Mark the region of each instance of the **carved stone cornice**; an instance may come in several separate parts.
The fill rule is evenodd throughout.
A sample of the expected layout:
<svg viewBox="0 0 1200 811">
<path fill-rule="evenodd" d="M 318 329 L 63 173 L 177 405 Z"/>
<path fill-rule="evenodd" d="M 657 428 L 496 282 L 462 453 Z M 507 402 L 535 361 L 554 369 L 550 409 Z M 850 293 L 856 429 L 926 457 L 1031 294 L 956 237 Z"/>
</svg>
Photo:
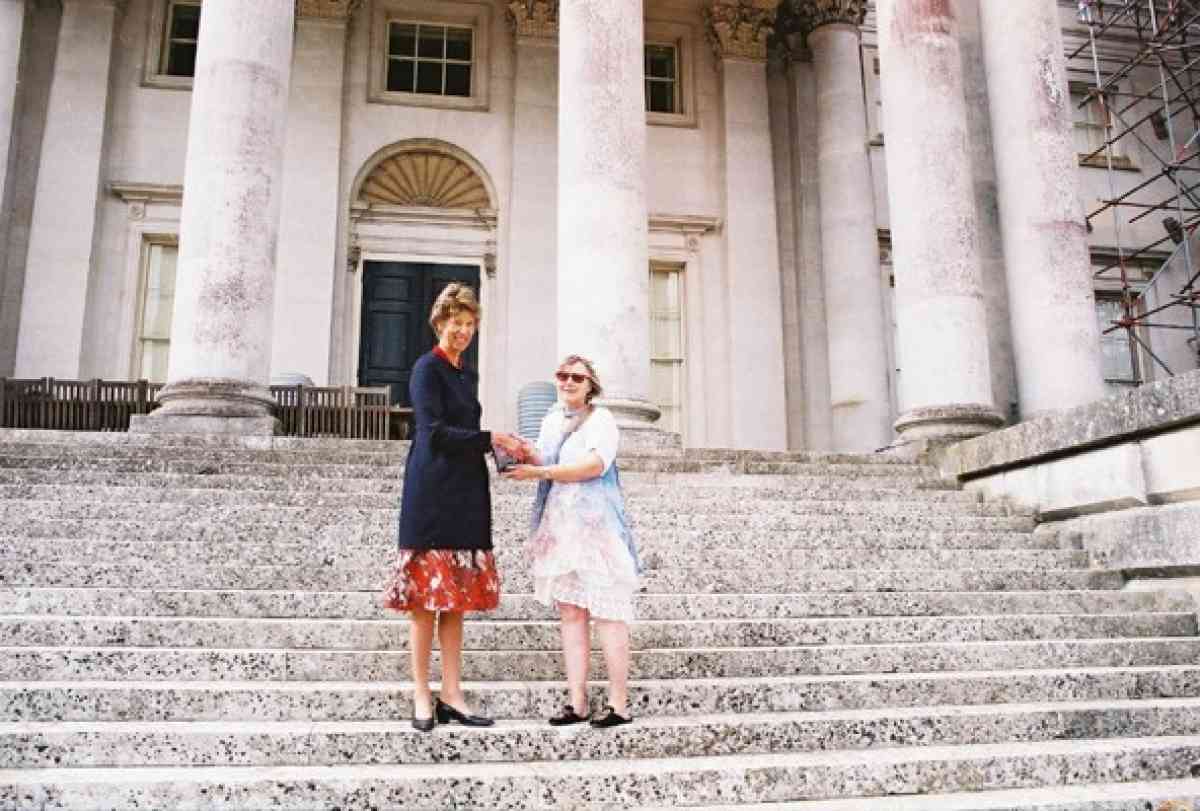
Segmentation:
<svg viewBox="0 0 1200 811">
<path fill-rule="evenodd" d="M 364 0 L 296 0 L 295 15 L 297 19 L 311 19 L 335 21 L 347 21 L 364 2 Z"/>
<path fill-rule="evenodd" d="M 869 4 L 867 0 L 786 0 L 795 19 L 795 24 L 800 32 L 806 35 L 824 26 L 834 24 L 842 24 L 861 26 L 864 22 Z"/>
<path fill-rule="evenodd" d="M 774 31 L 776 12 L 779 0 L 714 0 L 704 8 L 707 35 L 718 61 L 731 58 L 763 61 L 767 60 L 768 42 Z"/>
<path fill-rule="evenodd" d="M 512 0 L 508 4 L 506 16 L 517 38 L 528 38 L 546 40 L 556 40 L 558 35 L 559 11 L 559 0 Z"/>
</svg>

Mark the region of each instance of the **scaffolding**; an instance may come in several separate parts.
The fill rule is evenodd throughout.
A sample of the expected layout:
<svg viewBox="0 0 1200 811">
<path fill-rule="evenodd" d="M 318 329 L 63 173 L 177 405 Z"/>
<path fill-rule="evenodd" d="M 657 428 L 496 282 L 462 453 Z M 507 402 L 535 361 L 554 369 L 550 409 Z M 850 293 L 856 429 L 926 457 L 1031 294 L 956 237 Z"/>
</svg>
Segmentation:
<svg viewBox="0 0 1200 811">
<path fill-rule="evenodd" d="M 1119 283 L 1120 316 L 1101 329 L 1105 336 L 1121 331 L 1169 376 L 1175 374 L 1151 334 L 1183 336 L 1194 357 L 1200 357 L 1200 239 L 1195 236 L 1200 223 L 1200 22 L 1200 0 L 1078 0 L 1078 20 L 1087 27 L 1089 39 L 1068 53 L 1068 64 L 1090 63 L 1086 94 L 1080 103 L 1099 110 L 1104 140 L 1080 161 L 1107 169 L 1107 194 L 1087 214 L 1088 230 L 1110 221 L 1114 241 L 1112 258 L 1095 271 L 1096 280 Z M 1122 158 L 1118 151 L 1123 143 L 1136 142 L 1153 163 L 1135 183 L 1121 173 Z M 1147 240 L 1144 228 L 1134 228 L 1139 221 L 1158 216 L 1164 229 Z M 1149 280 L 1132 278 L 1131 266 L 1148 267 Z"/>
</svg>

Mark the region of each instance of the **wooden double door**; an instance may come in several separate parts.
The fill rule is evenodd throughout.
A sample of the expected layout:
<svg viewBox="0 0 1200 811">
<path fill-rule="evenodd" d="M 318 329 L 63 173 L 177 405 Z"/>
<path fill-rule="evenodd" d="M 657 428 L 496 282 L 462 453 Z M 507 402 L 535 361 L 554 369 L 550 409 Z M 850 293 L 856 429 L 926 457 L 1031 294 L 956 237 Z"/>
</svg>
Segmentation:
<svg viewBox="0 0 1200 811">
<path fill-rule="evenodd" d="M 417 359 L 435 345 L 437 339 L 427 321 L 434 301 L 448 283 L 456 281 L 469 284 L 479 293 L 479 266 L 424 263 L 366 261 L 364 265 L 363 294 L 358 379 L 361 386 L 390 386 L 393 404 L 405 407 L 411 406 L 408 387 L 413 365 Z M 478 334 L 465 356 L 465 366 L 478 369 Z"/>
</svg>

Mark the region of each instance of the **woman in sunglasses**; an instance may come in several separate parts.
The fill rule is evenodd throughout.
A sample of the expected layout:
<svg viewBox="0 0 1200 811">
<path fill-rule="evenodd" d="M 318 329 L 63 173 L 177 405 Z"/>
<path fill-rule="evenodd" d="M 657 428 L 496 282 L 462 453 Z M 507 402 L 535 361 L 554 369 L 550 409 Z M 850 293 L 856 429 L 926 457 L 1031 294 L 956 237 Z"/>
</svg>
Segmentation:
<svg viewBox="0 0 1200 811">
<path fill-rule="evenodd" d="M 415 420 L 415 434 L 406 465 L 399 528 L 399 556 L 385 596 L 386 607 L 411 614 L 410 645 L 414 689 L 412 727 L 424 732 L 451 720 L 467 726 L 491 726 L 491 719 L 474 715 L 467 706 L 460 682 L 464 611 L 490 611 L 498 605 L 500 584 L 492 551 L 490 490 L 485 454 L 494 444 L 515 453 L 522 446 L 515 436 L 481 430 L 481 407 L 477 398 L 478 374 L 462 365 L 463 355 L 473 340 L 480 316 L 480 306 L 472 288 L 464 284 L 450 283 L 436 299 L 429 319 L 439 343 L 414 363 L 409 387 Z M 435 623 L 441 651 L 442 674 L 440 696 L 434 700 L 429 684 L 430 662 Z"/>
<path fill-rule="evenodd" d="M 615 462 L 620 436 L 612 412 L 591 403 L 603 391 L 591 361 L 573 354 L 561 363 L 556 373 L 559 401 L 543 421 L 536 447 L 526 442 L 521 452 L 530 463 L 512 467 L 505 475 L 516 480 L 539 480 L 530 544 L 536 597 L 544 603 L 558 606 L 570 703 L 549 724 L 561 726 L 591 721 L 593 727 L 603 728 L 630 723 L 627 689 L 630 649 L 628 622 L 633 618 L 633 602 L 638 583 L 639 563 L 625 511 Z M 608 702 L 599 716 L 592 717 L 586 691 L 590 651 L 589 621 L 594 621 L 608 672 Z"/>
</svg>

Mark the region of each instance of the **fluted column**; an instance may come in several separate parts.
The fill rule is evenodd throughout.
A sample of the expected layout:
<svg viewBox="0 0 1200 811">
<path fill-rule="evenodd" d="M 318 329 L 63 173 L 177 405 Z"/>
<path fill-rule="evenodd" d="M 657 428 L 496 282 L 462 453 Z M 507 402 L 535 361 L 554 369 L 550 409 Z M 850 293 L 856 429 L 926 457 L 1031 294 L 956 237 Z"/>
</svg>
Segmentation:
<svg viewBox="0 0 1200 811">
<path fill-rule="evenodd" d="M 1078 161 L 1074 143 L 1059 8 L 1055 0 L 1023 0 L 1019 2 L 981 2 L 980 7 L 991 119 L 997 170 L 999 203 L 1021 412 L 1024 418 L 1089 402 L 1104 396 L 1099 339 L 1084 218 L 1078 191 Z"/>
<path fill-rule="evenodd" d="M 977 435 L 997 427 L 1002 421 L 992 404 L 987 322 L 982 283 L 958 27 L 958 0 L 933 4 L 919 0 L 877 0 L 878 28 L 896 304 L 899 406 L 901 414 L 895 426 L 904 440 L 946 440 Z"/>
<path fill-rule="evenodd" d="M 754 363 L 733 363 L 729 384 L 733 393 L 733 440 L 737 448 L 779 450 L 787 449 L 787 405 L 784 385 L 763 385 L 763 380 L 785 381 L 780 262 L 766 66 L 767 41 L 774 29 L 776 0 L 714 0 L 705 9 L 709 36 L 718 64 L 723 129 L 724 241 L 730 350 L 734 358 L 754 358 Z"/>
<path fill-rule="evenodd" d="M 159 396 L 163 408 L 138 423 L 139 430 L 268 433 L 273 431 L 272 399 L 266 385 L 269 373 L 282 172 L 294 28 L 294 5 L 288 0 L 248 3 L 239 0 L 206 0 L 202 17 L 191 110 L 168 384 Z"/>
<path fill-rule="evenodd" d="M 643 82 L 643 12 L 641 0 L 571 0 L 560 7 L 558 159 L 558 354 L 579 353 L 594 359 L 606 388 L 606 402 L 622 424 L 631 427 L 648 427 L 660 414 L 650 400 L 649 278 L 646 191 L 646 131 Z"/>
<path fill-rule="evenodd" d="M 557 330 L 557 314 L 546 310 L 544 301 L 554 301 L 557 286 L 556 245 L 557 220 L 558 26 L 558 0 L 511 0 L 506 14 L 514 35 L 514 82 L 512 156 L 509 216 L 503 219 L 507 229 L 507 271 L 501 278 L 506 287 L 507 315 L 504 338 L 508 381 L 505 389 L 513 399 L 524 384 L 545 379 L 559 359 L 557 345 L 545 337 Z"/>
<path fill-rule="evenodd" d="M 21 377 L 53 376 L 72 379 L 88 372 L 83 359 L 87 299 L 92 270 L 98 262 L 96 232 L 105 150 L 114 36 L 123 0 L 64 0 L 41 148 L 22 299 L 15 374 Z"/>
<path fill-rule="evenodd" d="M 821 232 L 834 450 L 869 452 L 889 444 L 892 438 L 884 307 L 861 69 L 860 26 L 866 14 L 867 0 L 789 0 L 813 55 L 817 89 L 817 128 L 819 179 L 821 202 Z"/>
</svg>

